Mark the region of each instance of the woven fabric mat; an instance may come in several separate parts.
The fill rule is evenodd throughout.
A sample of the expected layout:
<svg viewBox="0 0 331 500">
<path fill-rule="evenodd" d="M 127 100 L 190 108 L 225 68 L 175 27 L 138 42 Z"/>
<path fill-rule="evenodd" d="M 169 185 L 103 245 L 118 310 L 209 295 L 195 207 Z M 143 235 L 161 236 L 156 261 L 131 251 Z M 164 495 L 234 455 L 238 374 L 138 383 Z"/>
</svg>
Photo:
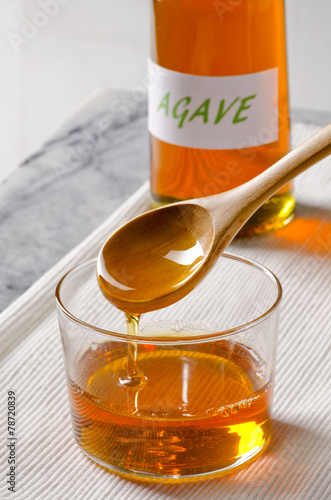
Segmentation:
<svg viewBox="0 0 331 500">
<path fill-rule="evenodd" d="M 96 256 L 102 243 L 113 230 L 137 214 L 149 208 L 149 187 L 147 183 L 100 227 L 48 272 L 0 316 L 1 339 L 0 350 L 1 403 L 0 414 L 1 440 L 0 457 L 0 499 L 67 500 L 93 499 L 136 500 L 164 500 L 295 499 L 327 499 L 331 497 L 329 464 L 330 434 L 330 372 L 331 276 L 331 157 L 296 179 L 297 216 L 289 225 L 275 233 L 251 239 L 237 240 L 229 248 L 233 252 L 258 261 L 273 271 L 280 279 L 284 292 L 281 315 L 274 404 L 273 439 L 267 451 L 259 460 L 233 475 L 203 482 L 172 485 L 129 481 L 105 471 L 86 458 L 74 441 L 71 430 L 61 345 L 55 309 L 54 289 L 61 276 L 74 265 Z M 14 391 L 16 398 L 16 493 L 8 491 L 7 477 L 8 469 L 7 391 Z M 293 128 L 292 141 L 295 146 L 317 131 L 316 127 L 297 124 Z"/>
</svg>

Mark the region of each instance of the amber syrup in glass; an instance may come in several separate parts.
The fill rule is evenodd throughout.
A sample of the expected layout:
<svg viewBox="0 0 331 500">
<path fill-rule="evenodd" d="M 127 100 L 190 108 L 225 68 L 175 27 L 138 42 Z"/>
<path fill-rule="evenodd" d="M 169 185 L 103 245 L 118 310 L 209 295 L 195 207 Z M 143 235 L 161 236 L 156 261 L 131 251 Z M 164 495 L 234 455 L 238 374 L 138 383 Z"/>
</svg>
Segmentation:
<svg viewBox="0 0 331 500">
<path fill-rule="evenodd" d="M 148 477 L 152 475 L 161 479 L 198 478 L 222 469 L 223 473 L 234 470 L 248 460 L 256 456 L 265 447 L 270 435 L 270 406 L 272 399 L 272 384 L 263 385 L 261 381 L 261 362 L 253 351 L 242 345 L 223 340 L 205 344 L 173 347 L 163 345 L 135 344 L 133 350 L 120 342 L 108 342 L 90 348 L 79 360 L 75 383 L 68 381 L 74 433 L 77 441 L 88 455 L 102 465 L 123 473 Z M 128 366 L 132 361 L 130 356 L 138 360 L 138 364 L 128 377 Z M 137 383 L 126 383 L 131 376 Z"/>
</svg>

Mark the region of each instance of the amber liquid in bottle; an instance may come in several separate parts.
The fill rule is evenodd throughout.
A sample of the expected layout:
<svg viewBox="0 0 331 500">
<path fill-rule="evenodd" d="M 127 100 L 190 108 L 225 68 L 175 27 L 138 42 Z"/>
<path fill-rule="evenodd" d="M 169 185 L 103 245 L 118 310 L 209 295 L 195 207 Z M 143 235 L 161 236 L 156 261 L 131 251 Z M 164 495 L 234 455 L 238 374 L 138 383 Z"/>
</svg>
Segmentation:
<svg viewBox="0 0 331 500">
<path fill-rule="evenodd" d="M 153 207 L 175 201 L 211 195 L 231 189 L 251 179 L 269 167 L 289 151 L 289 125 L 284 12 L 283 0 L 247 0 L 231 3 L 214 0 L 153 0 L 152 39 L 152 60 L 162 67 L 181 73 L 204 76 L 232 76 L 256 73 L 278 67 L 278 123 L 269 126 L 278 126 L 278 141 L 248 148 L 228 150 L 189 148 L 166 143 L 151 135 L 151 186 Z M 295 205 L 291 185 L 287 185 L 263 205 L 243 228 L 240 234 L 247 235 L 262 233 L 281 227 L 293 217 Z M 268 134 L 268 130 L 262 130 L 260 134 Z"/>
</svg>

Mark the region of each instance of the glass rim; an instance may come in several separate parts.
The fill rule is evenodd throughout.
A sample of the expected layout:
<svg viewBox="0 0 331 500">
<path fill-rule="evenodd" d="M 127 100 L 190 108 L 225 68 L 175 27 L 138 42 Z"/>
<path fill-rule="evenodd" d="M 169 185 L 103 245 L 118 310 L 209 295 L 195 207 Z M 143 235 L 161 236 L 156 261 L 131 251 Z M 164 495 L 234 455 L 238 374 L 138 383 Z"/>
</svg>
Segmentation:
<svg viewBox="0 0 331 500">
<path fill-rule="evenodd" d="M 261 272 L 271 280 L 277 289 L 277 296 L 272 305 L 264 313 L 249 321 L 238 326 L 228 329 L 216 332 L 197 335 L 189 335 L 181 336 L 177 334 L 174 336 L 158 336 L 136 335 L 134 338 L 135 342 L 148 343 L 165 343 L 179 344 L 194 343 L 204 341 L 211 341 L 220 337 L 233 335 L 239 332 L 247 330 L 259 324 L 269 317 L 277 308 L 281 301 L 283 293 L 281 284 L 276 275 L 265 266 L 254 260 L 231 253 L 222 253 L 219 258 L 225 258 L 234 260 L 250 266 Z M 132 341 L 132 336 L 125 333 L 114 332 L 110 330 L 103 329 L 79 319 L 66 308 L 61 299 L 61 287 L 69 275 L 79 268 L 87 267 L 93 263 L 96 267 L 97 258 L 94 258 L 78 264 L 65 273 L 58 283 L 55 290 L 55 296 L 58 309 L 72 322 L 79 325 L 85 329 L 122 341 Z"/>
</svg>

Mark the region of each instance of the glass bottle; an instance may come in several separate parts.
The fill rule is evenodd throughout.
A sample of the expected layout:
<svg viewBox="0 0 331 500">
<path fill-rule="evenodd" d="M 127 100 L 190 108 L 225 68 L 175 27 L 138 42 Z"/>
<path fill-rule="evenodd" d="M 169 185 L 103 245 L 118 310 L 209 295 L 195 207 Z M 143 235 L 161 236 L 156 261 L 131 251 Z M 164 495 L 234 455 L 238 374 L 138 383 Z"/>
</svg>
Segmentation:
<svg viewBox="0 0 331 500">
<path fill-rule="evenodd" d="M 231 189 L 251 179 L 270 166 L 289 151 L 289 122 L 284 11 L 284 0 L 153 0 L 152 31 L 152 49 L 149 64 L 150 87 L 149 92 L 149 128 L 151 139 L 151 183 L 152 205 L 156 206 L 184 199 L 211 195 Z M 246 235 L 261 233 L 281 227 L 293 217 L 295 204 L 291 185 L 287 185 L 262 206 L 240 232 Z"/>
</svg>

